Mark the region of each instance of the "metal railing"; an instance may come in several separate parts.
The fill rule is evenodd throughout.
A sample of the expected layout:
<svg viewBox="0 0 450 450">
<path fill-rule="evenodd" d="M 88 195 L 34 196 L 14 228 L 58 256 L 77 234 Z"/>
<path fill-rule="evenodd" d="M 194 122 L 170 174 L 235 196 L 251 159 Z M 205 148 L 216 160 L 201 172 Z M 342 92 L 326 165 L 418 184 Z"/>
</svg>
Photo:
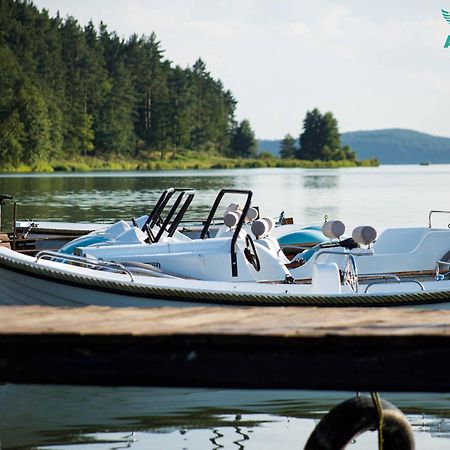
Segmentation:
<svg viewBox="0 0 450 450">
<path fill-rule="evenodd" d="M 354 293 L 358 293 L 359 286 L 358 277 L 357 265 L 356 264 L 355 257 L 366 256 L 372 256 L 372 253 L 362 252 L 330 251 L 332 250 L 320 250 L 314 257 L 314 263 L 316 263 L 320 256 L 325 255 L 337 255 L 346 257 L 345 264 L 345 269 L 343 273 L 343 279 L 344 283 L 350 286 Z"/>
<path fill-rule="evenodd" d="M 446 261 L 442 261 L 438 260 L 436 263 L 435 275 L 435 279 L 438 281 L 444 279 L 445 277 L 446 276 L 450 274 L 450 262 Z M 441 265 L 445 266 L 449 269 L 445 274 L 441 274 L 440 271 L 440 267 Z"/>
<path fill-rule="evenodd" d="M 432 215 L 435 214 L 450 214 L 450 211 L 446 210 L 431 210 L 429 213 L 428 222 L 429 220 L 429 228 L 432 228 Z M 448 228 L 450 228 L 450 222 L 448 225 Z"/>
<path fill-rule="evenodd" d="M 231 242 L 231 246 L 230 250 L 231 254 L 231 259 L 232 277 L 238 277 L 236 242 L 243 226 L 250 207 L 253 194 L 251 190 L 226 189 L 222 189 L 218 194 L 208 216 L 208 217 L 201 232 L 200 239 L 204 239 L 208 236 L 209 228 L 215 215 L 219 205 L 222 199 L 225 194 L 240 194 L 246 196 L 246 201 L 240 217 L 235 229 Z"/>
<path fill-rule="evenodd" d="M 390 280 L 380 280 L 372 282 L 367 285 L 365 290 L 364 293 L 367 293 L 370 287 L 377 285 L 397 284 L 410 283 L 417 284 L 423 292 L 425 288 L 423 284 L 417 280 L 413 279 L 400 279 L 396 276 L 395 275 L 393 276 L 397 278 L 396 279 Z"/>
<path fill-rule="evenodd" d="M 121 264 L 114 262 L 105 261 L 99 260 L 93 260 L 86 258 L 73 255 L 67 255 L 60 253 L 52 251 L 42 251 L 36 254 L 36 263 L 41 259 L 46 259 L 50 260 L 54 259 L 61 260 L 78 264 L 82 267 L 96 269 L 100 270 L 107 269 L 111 271 L 115 271 L 120 273 L 124 273 L 130 276 L 131 281 L 134 282 L 134 278 L 132 272 L 125 267 Z"/>
<path fill-rule="evenodd" d="M 182 219 L 192 200 L 195 194 L 195 190 L 192 188 L 168 188 L 162 192 L 157 202 L 151 212 L 150 212 L 146 221 L 140 229 L 145 232 L 149 229 L 151 230 L 157 223 L 161 225 L 162 232 L 153 240 L 157 242 L 161 236 L 163 231 L 168 227 L 172 218 L 176 212 L 183 198 L 186 197 L 185 201 L 175 217 L 174 221 L 177 225 L 175 227 L 171 227 L 170 232 L 173 234 Z M 172 197 L 176 192 L 180 193 L 174 204 L 170 209 L 168 214 L 165 220 L 163 220 L 162 215 Z"/>
</svg>

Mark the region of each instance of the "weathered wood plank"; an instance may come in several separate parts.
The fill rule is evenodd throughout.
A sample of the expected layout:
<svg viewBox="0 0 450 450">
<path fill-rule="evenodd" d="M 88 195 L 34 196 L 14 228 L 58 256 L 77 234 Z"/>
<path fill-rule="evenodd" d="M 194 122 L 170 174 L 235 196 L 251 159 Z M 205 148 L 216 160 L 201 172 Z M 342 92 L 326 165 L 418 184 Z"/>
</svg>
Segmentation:
<svg viewBox="0 0 450 450">
<path fill-rule="evenodd" d="M 158 309 L 110 308 L 90 307 L 77 309 L 34 307 L 0 307 L 0 381 L 21 382 L 126 385 L 203 386 L 259 388 L 281 388 L 420 391 L 450 391 L 450 378 L 442 375 L 450 371 L 450 311 L 374 308 L 325 309 L 321 308 L 163 308 Z"/>
<path fill-rule="evenodd" d="M 210 333 L 215 334 L 285 336 L 320 336 L 332 334 L 354 336 L 358 335 L 379 336 L 414 336 L 423 335 L 450 336 L 450 311 L 383 308 L 300 308 L 290 307 L 232 308 L 210 307 L 180 308 L 107 308 L 103 307 L 63 308 L 32 306 L 18 306 L 16 307 L 0 307 L 0 334 L 35 334 L 58 333 L 91 334 L 166 335 L 185 333 L 197 334 Z"/>
</svg>

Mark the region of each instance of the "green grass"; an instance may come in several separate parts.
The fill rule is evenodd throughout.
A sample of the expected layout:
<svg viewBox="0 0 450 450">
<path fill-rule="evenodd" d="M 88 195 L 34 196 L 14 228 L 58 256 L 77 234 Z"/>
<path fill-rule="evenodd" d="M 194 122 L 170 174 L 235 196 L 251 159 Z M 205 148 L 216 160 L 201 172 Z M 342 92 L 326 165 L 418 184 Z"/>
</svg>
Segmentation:
<svg viewBox="0 0 450 450">
<path fill-rule="evenodd" d="M 104 159 L 97 157 L 80 157 L 74 160 L 41 162 L 33 165 L 22 164 L 16 167 L 7 166 L 0 169 L 4 172 L 21 172 L 25 173 L 36 172 L 75 172 L 98 171 L 121 171 L 140 170 L 144 171 L 165 170 L 197 170 L 247 168 L 329 168 L 378 166 L 378 160 L 348 161 L 327 161 L 285 160 L 273 157 L 269 157 L 242 159 L 227 158 L 216 154 L 186 152 L 178 155 L 172 160 L 169 155 L 163 160 L 156 158 L 154 153 L 149 153 L 145 159 L 129 159 L 117 157 L 109 159 Z"/>
</svg>

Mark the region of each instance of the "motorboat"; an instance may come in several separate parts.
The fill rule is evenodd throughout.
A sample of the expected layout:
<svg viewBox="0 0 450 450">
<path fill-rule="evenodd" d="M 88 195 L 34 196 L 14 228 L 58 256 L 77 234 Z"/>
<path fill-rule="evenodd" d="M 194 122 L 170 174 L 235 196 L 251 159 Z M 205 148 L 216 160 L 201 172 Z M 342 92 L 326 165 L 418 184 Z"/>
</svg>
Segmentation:
<svg viewBox="0 0 450 450">
<path fill-rule="evenodd" d="M 160 227 L 162 234 L 157 242 L 119 243 L 104 243 L 78 247 L 75 255 L 45 251 L 33 257 L 15 252 L 9 249 L 0 249 L 0 276 L 2 280 L 0 304 L 41 304 L 59 306 L 99 305 L 110 306 L 189 306 L 201 304 L 280 306 L 390 306 L 421 305 L 425 307 L 447 307 L 450 303 L 450 264 L 448 260 L 450 245 L 450 230 L 430 227 L 426 229 L 387 229 L 376 239 L 376 231 L 371 227 L 358 227 L 353 231 L 351 240 L 342 238 L 344 225 L 338 221 L 328 221 L 321 229 L 331 240 L 322 244 L 306 259 L 304 251 L 291 260 L 284 255 L 275 237 L 271 236 L 274 222 L 263 218 L 253 220 L 250 226 L 253 238 L 248 231 L 248 221 L 252 198 L 252 191 L 232 191 L 246 196 L 245 205 L 239 210 L 225 212 L 224 225 L 214 237 L 208 238 L 209 228 L 223 197 L 231 190 L 223 190 L 219 194 L 202 229 L 199 239 L 179 240 L 167 234 L 174 228 Z"/>
<path fill-rule="evenodd" d="M 54 222 L 34 220 L 13 220 L 14 224 L 13 231 L 9 233 L 9 241 L 13 249 L 25 253 L 31 254 L 44 250 L 57 250 L 69 254 L 73 253 L 75 248 L 94 244 L 107 243 L 124 243 L 153 242 L 168 235 L 181 241 L 185 237 L 193 239 L 199 238 L 206 218 L 186 217 L 186 213 L 195 195 L 195 190 L 191 188 L 175 188 L 171 187 L 163 191 L 149 214 L 127 220 L 120 220 L 114 223 L 96 223 Z M 277 237 L 287 253 L 293 256 L 299 251 L 298 246 L 304 247 L 319 243 L 324 237 L 320 232 L 319 227 L 311 226 L 305 227 L 293 223 L 293 218 L 285 217 L 282 211 L 276 222 L 277 228 L 273 235 Z M 208 237 L 216 235 L 224 224 L 221 216 L 213 219 L 208 231 Z M 259 215 L 259 208 L 251 208 L 249 223 Z M 233 211 L 230 204 L 229 212 Z"/>
<path fill-rule="evenodd" d="M 168 220 L 160 226 L 157 236 L 149 245 L 145 235 L 137 236 L 128 230 L 119 237 L 102 243 L 91 242 L 86 236 L 87 245 L 81 245 L 79 240 L 69 244 L 70 253 L 92 259 L 108 260 L 123 263 L 133 261 L 161 268 L 168 273 L 178 276 L 207 280 L 236 281 L 276 281 L 284 277 L 311 281 L 318 264 L 335 263 L 342 273 L 344 264 L 354 264 L 357 257 L 358 273 L 366 277 L 385 274 L 398 281 L 399 276 L 419 276 L 434 275 L 437 261 L 444 264 L 450 260 L 450 230 L 432 227 L 431 218 L 433 214 L 441 211 L 430 211 L 429 227 L 395 228 L 386 229 L 379 237 L 372 226 L 360 226 L 354 229 L 351 238 L 344 238 L 345 226 L 340 220 L 326 221 L 321 228 L 320 236 L 315 235 L 313 239 L 329 239 L 315 245 L 309 243 L 295 246 L 296 254 L 288 258 L 285 246 L 280 245 L 280 240 L 286 242 L 293 236 L 296 241 L 311 240 L 311 232 L 318 233 L 316 229 L 308 227 L 296 231 L 286 230 L 287 226 L 276 228 L 272 218 L 260 218 L 251 206 L 252 191 L 221 190 L 215 201 L 198 239 L 192 240 L 173 235 L 180 216 L 170 227 Z M 217 216 L 219 205 L 225 195 L 230 193 L 247 196 L 243 210 L 234 204 L 227 206 L 223 218 L 223 225 L 212 235 L 210 231 L 212 219 Z M 237 274 L 235 245 L 239 245 L 247 259 L 256 269 L 245 272 L 245 267 Z M 229 254 L 231 252 L 232 274 L 222 269 Z M 152 228 L 157 222 L 149 219 Z M 221 268 L 215 271 L 218 260 Z M 167 219 L 173 216 L 172 209 Z"/>
<path fill-rule="evenodd" d="M 44 221 L 14 221 L 14 228 L 10 238 L 14 248 L 19 251 L 32 253 L 42 250 L 61 250 L 66 253 L 71 253 L 71 249 L 78 245 L 86 245 L 103 242 L 114 241 L 118 238 L 130 242 L 136 242 L 150 240 L 154 240 L 152 228 L 164 224 L 172 226 L 171 234 L 182 240 L 184 236 L 195 235 L 196 229 L 188 227 L 181 226 L 181 222 L 195 195 L 195 190 L 191 188 L 169 188 L 163 191 L 149 214 L 128 221 L 120 220 L 112 224 L 96 223 L 52 222 Z M 176 197 L 172 204 L 168 203 Z M 137 232 L 140 228 L 142 233 Z"/>
</svg>

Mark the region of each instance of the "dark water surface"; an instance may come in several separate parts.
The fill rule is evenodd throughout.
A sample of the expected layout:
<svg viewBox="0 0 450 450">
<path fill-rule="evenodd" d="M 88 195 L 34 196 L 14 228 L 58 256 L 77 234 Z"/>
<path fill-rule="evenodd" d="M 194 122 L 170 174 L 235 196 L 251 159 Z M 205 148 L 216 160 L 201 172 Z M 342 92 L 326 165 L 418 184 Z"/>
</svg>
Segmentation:
<svg viewBox="0 0 450 450">
<path fill-rule="evenodd" d="M 332 407 L 353 394 L 297 391 L 252 391 L 192 389 L 124 388 L 24 385 L 0 385 L 0 449 L 19 448 L 100 450 L 124 448 L 139 449 L 301 449 L 319 418 Z M 425 226 L 428 222 L 428 213 L 430 209 L 450 210 L 450 165 L 425 166 L 382 166 L 378 168 L 340 169 L 329 170 L 269 169 L 166 172 L 135 172 L 34 175 L 0 175 L 0 193 L 11 193 L 19 204 L 18 217 L 24 219 L 112 222 L 145 214 L 151 209 L 161 190 L 169 186 L 194 187 L 197 193 L 189 213 L 191 217 L 205 216 L 218 191 L 222 188 L 252 189 L 255 194 L 254 204 L 259 205 L 264 215 L 277 216 L 283 210 L 298 223 L 321 224 L 324 215 L 343 220 L 349 231 L 356 225 L 369 224 L 380 230 L 392 226 Z M 383 396 L 404 410 L 413 425 L 417 449 L 450 449 L 450 394 L 414 394 L 383 394 Z M 377 449 L 375 433 L 366 433 L 348 447 L 356 449 Z M 11 224 L 12 208 L 8 204 L 2 212 L 5 225 Z M 442 215 L 436 221 L 446 227 L 450 218 Z"/>
<path fill-rule="evenodd" d="M 0 389 L 0 433 L 3 448 L 78 449 L 181 449 L 301 449 L 318 420 L 332 407 L 354 394 L 349 392 L 333 392 L 199 389 L 167 388 L 125 388 L 27 385 L 2 385 Z M 448 449 L 450 442 L 450 396 L 442 394 L 384 394 L 383 396 L 401 408 L 407 415 L 413 427 L 418 449 Z M 368 432 L 357 438 L 350 448 L 358 450 L 376 449 L 376 433 Z"/>
</svg>

